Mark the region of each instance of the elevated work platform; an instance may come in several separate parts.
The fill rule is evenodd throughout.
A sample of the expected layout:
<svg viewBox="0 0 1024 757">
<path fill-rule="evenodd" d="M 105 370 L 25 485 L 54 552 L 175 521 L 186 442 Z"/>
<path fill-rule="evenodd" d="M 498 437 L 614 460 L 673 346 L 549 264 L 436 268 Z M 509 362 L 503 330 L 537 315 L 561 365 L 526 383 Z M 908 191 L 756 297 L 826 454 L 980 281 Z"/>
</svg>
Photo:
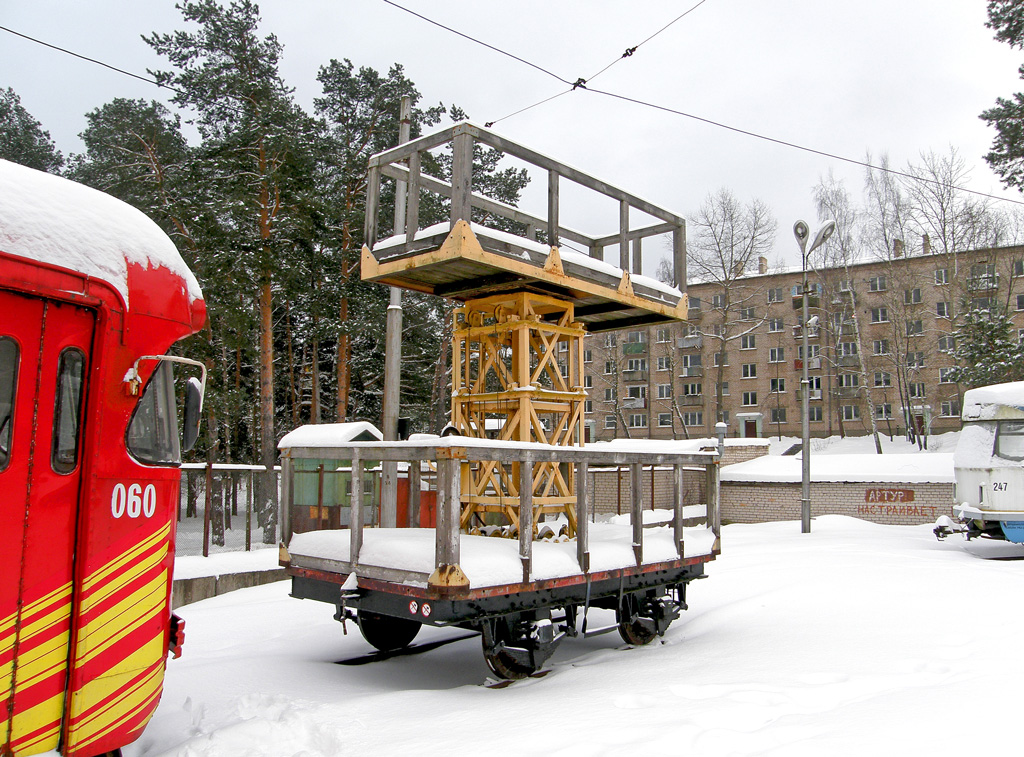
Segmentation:
<svg viewBox="0 0 1024 757">
<path fill-rule="evenodd" d="M 575 319 L 593 333 L 686 319 L 687 308 L 685 291 L 685 220 L 651 203 L 472 124 L 463 123 L 374 156 L 370 161 L 367 209 L 367 235 L 361 262 L 363 279 L 465 302 L 493 295 L 526 292 L 557 297 L 575 305 Z M 548 218 L 538 217 L 471 192 L 473 148 L 478 144 L 496 148 L 545 171 L 548 179 Z M 564 178 L 618 204 L 617 234 L 590 235 L 559 225 L 559 183 Z M 674 284 L 668 285 L 641 274 L 641 243 L 644 238 L 671 234 Z M 393 178 L 406 208 L 406 226 L 384 240 L 376 239 L 381 176 Z M 451 200 L 450 220 L 420 230 L 419 209 L 421 192 L 432 193 Z M 452 184 L 420 173 L 426 152 L 450 144 L 452 151 Z M 630 229 L 631 210 L 653 217 L 661 222 Z M 607 247 L 618 247 L 618 266 L 604 259 Z M 500 220 L 516 234 L 488 227 Z M 587 254 L 568 248 L 569 242 L 587 249 Z"/>
</svg>

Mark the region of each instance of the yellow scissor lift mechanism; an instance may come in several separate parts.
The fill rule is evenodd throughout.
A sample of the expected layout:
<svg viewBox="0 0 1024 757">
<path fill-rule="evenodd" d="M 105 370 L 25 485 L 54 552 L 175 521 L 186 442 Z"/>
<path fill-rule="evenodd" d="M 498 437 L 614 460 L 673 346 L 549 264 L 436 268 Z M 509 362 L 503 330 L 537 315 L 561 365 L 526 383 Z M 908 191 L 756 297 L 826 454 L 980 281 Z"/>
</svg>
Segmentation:
<svg viewBox="0 0 1024 757">
<path fill-rule="evenodd" d="M 584 375 L 583 339 L 585 334 L 685 320 L 685 222 L 681 217 L 472 124 L 464 123 L 371 157 L 368 188 L 367 236 L 361 259 L 362 279 L 461 301 L 453 319 L 452 423 L 463 436 L 485 438 L 490 420 L 502 440 L 560 446 L 583 445 Z M 473 143 L 490 146 L 548 171 L 548 218 L 541 219 L 471 192 Z M 519 525 L 519 463 L 496 460 L 461 466 L 461 529 L 474 532 L 485 524 L 506 526 L 501 533 L 516 537 Z M 618 233 L 591 237 L 559 225 L 559 181 L 565 179 L 618 201 Z M 533 531 L 544 515 L 565 516 L 565 535 L 575 536 L 577 522 L 573 465 L 536 461 L 532 474 Z M 405 235 L 377 245 L 377 206 L 382 175 L 395 180 L 406 198 Z M 675 290 L 639 276 L 641 239 L 667 233 L 672 235 Z M 418 214 L 420 191 L 434 192 L 451 200 L 450 224 L 420 230 Z M 451 143 L 452 184 L 419 173 L 423 152 Z M 470 223 L 473 209 L 506 218 L 527 229 L 527 236 L 520 238 Z M 630 209 L 655 217 L 661 222 L 630 230 Z M 603 263 L 604 247 L 615 245 L 619 251 L 619 268 Z M 588 248 L 587 256 L 559 246 L 561 238 Z M 545 230 L 549 244 L 537 244 L 537 229 Z"/>
</svg>

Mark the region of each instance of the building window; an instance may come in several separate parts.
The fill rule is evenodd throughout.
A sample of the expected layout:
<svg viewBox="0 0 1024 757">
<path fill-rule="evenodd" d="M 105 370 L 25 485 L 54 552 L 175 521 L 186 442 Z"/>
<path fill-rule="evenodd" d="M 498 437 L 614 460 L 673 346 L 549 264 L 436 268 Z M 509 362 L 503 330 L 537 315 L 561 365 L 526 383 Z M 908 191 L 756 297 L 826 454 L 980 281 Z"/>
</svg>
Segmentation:
<svg viewBox="0 0 1024 757">
<path fill-rule="evenodd" d="M 908 387 L 910 398 L 924 398 L 926 395 L 926 388 L 924 382 L 911 382 Z"/>
<path fill-rule="evenodd" d="M 779 318 L 774 318 L 768 320 L 768 331 L 772 333 L 780 332 L 784 330 L 784 323 L 783 319 Z"/>
<path fill-rule="evenodd" d="M 851 421 L 860 419 L 859 406 L 857 405 L 843 405 L 841 409 L 842 411 L 842 416 L 844 421 Z"/>
<path fill-rule="evenodd" d="M 729 365 L 727 353 L 715 352 L 714 354 L 713 363 L 714 367 L 725 366 Z"/>
<path fill-rule="evenodd" d="M 688 296 L 688 309 L 697 311 L 701 310 L 701 299 L 698 297 Z"/>
<path fill-rule="evenodd" d="M 778 424 L 785 423 L 787 422 L 786 413 L 786 408 L 771 408 L 770 413 L 770 419 L 771 423 Z"/>
<path fill-rule="evenodd" d="M 820 345 L 808 345 L 808 353 L 811 359 L 818 357 L 820 354 Z M 804 352 L 803 347 L 801 344 L 798 348 L 798 358 L 803 360 L 804 356 Z"/>
<path fill-rule="evenodd" d="M 783 291 L 781 287 L 777 288 L 769 288 L 767 291 L 767 302 L 771 303 L 776 302 L 780 302 L 782 299 L 782 293 Z"/>
<path fill-rule="evenodd" d="M 837 346 L 837 351 L 839 355 L 844 357 L 855 356 L 858 354 L 856 342 L 840 342 Z"/>
<path fill-rule="evenodd" d="M 892 409 L 891 404 L 887 403 L 875 405 L 875 415 L 876 419 L 883 420 L 892 419 Z"/>
<path fill-rule="evenodd" d="M 924 365 L 924 354 L 921 350 L 916 352 L 907 352 L 907 361 L 906 363 L 908 368 L 922 368 Z"/>
<path fill-rule="evenodd" d="M 628 358 L 626 371 L 647 371 L 647 362 L 646 358 Z"/>
<path fill-rule="evenodd" d="M 877 371 L 874 374 L 874 387 L 891 387 L 891 374 L 887 372 Z"/>
<path fill-rule="evenodd" d="M 646 391 L 647 387 L 641 384 L 639 385 L 632 385 L 627 388 L 627 397 L 636 399 L 637 398 L 642 399 L 646 397 Z"/>
<path fill-rule="evenodd" d="M 604 429 L 617 429 L 617 421 L 615 415 L 606 415 L 604 421 Z"/>
<path fill-rule="evenodd" d="M 672 384 L 658 384 L 657 387 L 658 399 L 667 399 L 672 397 Z"/>
<path fill-rule="evenodd" d="M 855 373 L 843 373 L 838 376 L 838 380 L 840 388 L 855 388 L 859 387 L 859 374 Z"/>
<path fill-rule="evenodd" d="M 771 378 L 770 381 L 770 393 L 781 393 L 785 392 L 785 378 Z"/>
<path fill-rule="evenodd" d="M 631 414 L 629 417 L 629 427 L 634 428 L 646 428 L 648 424 L 647 414 Z"/>
<path fill-rule="evenodd" d="M 670 356 L 659 356 L 657 359 L 657 365 L 659 371 L 671 370 L 671 360 Z"/>
<path fill-rule="evenodd" d="M 941 352 L 953 352 L 955 344 L 954 337 L 950 336 L 943 336 L 938 339 L 938 350 Z"/>
<path fill-rule="evenodd" d="M 871 322 L 876 323 L 889 322 L 887 308 L 883 307 L 871 308 Z"/>
<path fill-rule="evenodd" d="M 606 348 L 615 347 L 617 343 L 617 335 L 614 333 L 607 333 L 605 337 L 605 344 L 604 342 Z"/>
<path fill-rule="evenodd" d="M 904 293 L 904 300 L 906 305 L 920 304 L 922 300 L 920 288 L 915 288 L 911 289 L 906 289 Z"/>
<path fill-rule="evenodd" d="M 646 336 L 645 332 L 641 331 L 631 331 L 627 333 L 627 343 L 642 343 L 646 342 Z"/>
<path fill-rule="evenodd" d="M 592 351 L 588 349 L 584 351 L 584 363 L 592 363 Z"/>
<path fill-rule="evenodd" d="M 784 352 L 784 348 L 780 347 L 776 348 L 769 348 L 769 363 L 781 363 L 785 361 Z"/>
<path fill-rule="evenodd" d="M 936 285 L 945 285 L 949 283 L 949 273 L 947 268 L 941 268 L 935 270 L 935 277 L 934 277 Z"/>
<path fill-rule="evenodd" d="M 943 318 L 951 318 L 951 303 L 944 301 L 936 302 L 936 316 Z"/>
<path fill-rule="evenodd" d="M 847 292 L 851 291 L 851 283 L 849 279 L 845 279 L 838 282 L 838 292 Z"/>
<path fill-rule="evenodd" d="M 940 415 L 944 417 L 960 417 L 960 411 L 959 402 L 956 400 L 949 400 L 940 402 Z"/>
<path fill-rule="evenodd" d="M 873 354 L 878 355 L 886 355 L 891 354 L 888 340 L 873 340 Z"/>
<path fill-rule="evenodd" d="M 1016 310 L 1019 311 L 1024 310 L 1024 294 L 1017 294 L 1016 297 Z"/>
<path fill-rule="evenodd" d="M 697 396 L 702 394 L 702 383 L 683 383 L 683 396 Z"/>
<path fill-rule="evenodd" d="M 869 278 L 868 283 L 870 292 L 877 292 L 886 291 L 887 287 L 886 276 L 877 276 L 875 277 Z"/>
<path fill-rule="evenodd" d="M 684 426 L 703 426 L 703 415 L 702 411 L 697 411 L 693 412 L 687 412 L 683 413 L 683 422 Z"/>
<path fill-rule="evenodd" d="M 1013 261 L 1013 276 L 1017 277 L 1020 276 L 1024 276 L 1024 259 L 1017 259 Z"/>
<path fill-rule="evenodd" d="M 718 309 L 723 309 L 725 305 L 725 294 L 716 294 L 712 295 L 711 302 L 713 308 Z"/>
<path fill-rule="evenodd" d="M 593 412 L 593 400 L 586 400 L 584 404 L 585 405 L 584 410 L 585 413 L 590 414 Z"/>
<path fill-rule="evenodd" d="M 823 409 L 821 405 L 811 405 L 808 409 L 808 419 L 813 422 L 816 421 L 820 422 L 823 418 Z"/>
<path fill-rule="evenodd" d="M 584 388 L 592 388 L 593 384 L 593 376 L 589 374 L 584 376 Z"/>
<path fill-rule="evenodd" d="M 666 343 L 670 341 L 670 330 L 667 328 L 658 328 L 656 333 L 657 343 Z"/>
<path fill-rule="evenodd" d="M 617 396 L 617 392 L 616 388 L 612 387 L 612 388 L 605 388 L 604 401 L 607 402 L 612 402 L 616 400 Z"/>
<path fill-rule="evenodd" d="M 606 375 L 615 374 L 615 361 L 605 361 L 604 374 Z"/>
<path fill-rule="evenodd" d="M 757 367 L 756 363 L 741 364 L 741 374 L 742 378 L 756 378 L 757 374 Z"/>
<path fill-rule="evenodd" d="M 919 320 L 906 320 L 906 330 L 907 336 L 917 336 L 923 334 L 923 325 L 922 320 L 918 319 Z"/>
<path fill-rule="evenodd" d="M 722 392 L 722 396 L 730 396 L 730 391 L 729 383 L 730 382 L 726 381 L 721 382 Z"/>
<path fill-rule="evenodd" d="M 658 423 L 659 427 L 667 427 L 672 426 L 672 418 L 671 413 L 659 413 L 658 418 Z"/>
<path fill-rule="evenodd" d="M 749 334 L 741 336 L 741 349 L 746 350 L 755 349 L 756 345 L 756 335 L 752 334 Z"/>
<path fill-rule="evenodd" d="M 753 391 L 742 392 L 742 406 L 757 406 L 757 393 Z"/>
<path fill-rule="evenodd" d="M 558 352 L 568 352 L 568 341 L 559 341 L 558 346 Z"/>
<path fill-rule="evenodd" d="M 951 368 L 939 368 L 939 383 L 952 383 L 952 379 L 950 377 Z"/>
<path fill-rule="evenodd" d="M 755 311 L 754 307 L 746 307 L 740 309 L 739 314 L 739 320 L 753 320 L 756 318 Z"/>
</svg>

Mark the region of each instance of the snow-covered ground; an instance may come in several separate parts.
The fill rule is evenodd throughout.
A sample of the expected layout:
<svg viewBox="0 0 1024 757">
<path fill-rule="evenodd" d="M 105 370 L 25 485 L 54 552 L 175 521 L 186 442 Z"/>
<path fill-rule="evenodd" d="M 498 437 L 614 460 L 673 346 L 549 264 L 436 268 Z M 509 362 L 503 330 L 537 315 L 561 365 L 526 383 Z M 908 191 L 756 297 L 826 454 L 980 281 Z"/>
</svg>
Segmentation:
<svg viewBox="0 0 1024 757">
<path fill-rule="evenodd" d="M 550 662 L 551 674 L 497 689 L 482 686 L 488 675 L 476 637 L 420 654 L 359 666 L 334 664 L 371 651 L 354 627 L 345 636 L 327 604 L 289 599 L 287 582 L 244 590 L 179 609 L 187 622 L 185 656 L 169 662 L 165 690 L 157 715 L 142 738 L 125 755 L 238 756 L 410 754 L 630 754 L 745 755 L 984 754 L 1012 752 L 1024 661 L 1017 652 L 1024 625 L 1024 562 L 993 558 L 1024 555 L 1023 546 L 935 541 L 928 526 L 882 526 L 835 515 L 816 518 L 810 534 L 801 534 L 798 522 L 729 525 L 723 529 L 723 555 L 708 566 L 708 579 L 691 585 L 688 610 L 669 630 L 662 644 L 626 649 L 616 634 L 564 642 Z M 418 642 L 458 635 L 463 631 L 425 629 Z"/>
</svg>

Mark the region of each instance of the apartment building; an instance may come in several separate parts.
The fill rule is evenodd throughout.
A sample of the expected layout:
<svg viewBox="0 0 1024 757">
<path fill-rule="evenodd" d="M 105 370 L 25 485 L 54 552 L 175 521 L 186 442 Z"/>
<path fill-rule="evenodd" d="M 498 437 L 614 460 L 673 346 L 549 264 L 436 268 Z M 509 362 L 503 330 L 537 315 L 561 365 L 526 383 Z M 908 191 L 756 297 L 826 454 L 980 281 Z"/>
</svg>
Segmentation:
<svg viewBox="0 0 1024 757">
<path fill-rule="evenodd" d="M 903 434 L 908 423 L 929 434 L 958 429 L 962 388 L 949 380 L 958 315 L 969 309 L 1003 308 L 1011 317 L 1020 336 L 1024 336 L 1024 245 L 950 253 L 935 252 L 926 236 L 912 255 L 898 242 L 882 260 L 808 270 L 808 350 L 803 352 L 801 269 L 769 271 L 763 258 L 758 271 L 736 278 L 728 288 L 718 283 L 690 283 L 688 322 L 590 336 L 585 340 L 586 431 L 589 439 L 702 437 L 713 435 L 716 421 L 727 422 L 729 436 L 801 435 L 801 373 L 806 359 L 809 376 L 809 424 L 812 436 L 870 434 L 872 417 L 883 433 Z"/>
</svg>

